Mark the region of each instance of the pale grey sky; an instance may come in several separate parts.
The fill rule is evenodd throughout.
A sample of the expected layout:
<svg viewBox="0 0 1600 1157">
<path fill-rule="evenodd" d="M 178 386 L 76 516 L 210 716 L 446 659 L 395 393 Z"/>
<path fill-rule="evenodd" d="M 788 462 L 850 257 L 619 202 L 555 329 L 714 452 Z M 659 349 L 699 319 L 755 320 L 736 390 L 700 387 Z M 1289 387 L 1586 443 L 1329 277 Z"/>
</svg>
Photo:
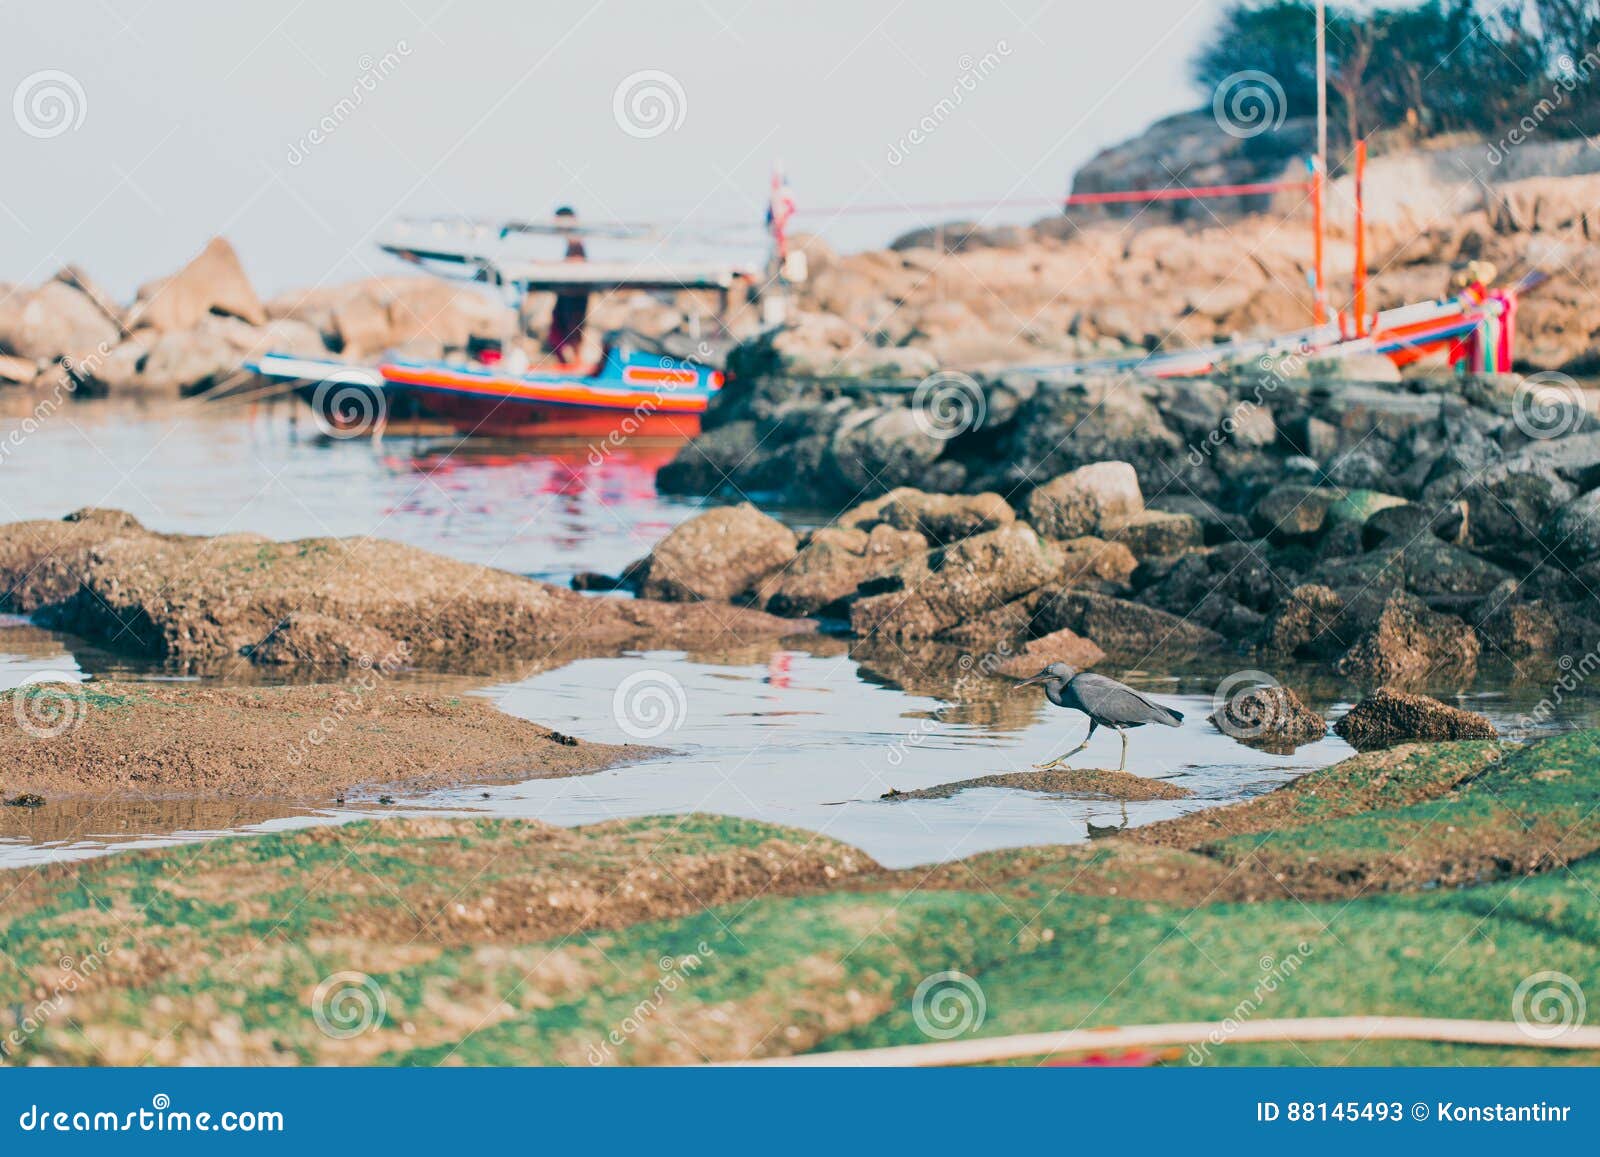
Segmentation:
<svg viewBox="0 0 1600 1157">
<path fill-rule="evenodd" d="M 78 262 L 119 294 L 177 266 L 216 232 L 231 238 L 263 292 L 395 270 L 370 244 L 376 230 L 403 213 L 543 214 L 568 201 L 593 218 L 759 220 L 772 162 L 781 156 L 800 206 L 1058 195 L 1078 163 L 1162 115 L 1201 103 L 1187 84 L 1186 61 L 1215 18 L 1218 0 L 1056 0 L 812 0 L 604 0 L 566 5 L 486 0 L 310 0 L 230 5 L 183 0 L 0 0 L 0 91 L 10 115 L 0 116 L 0 281 L 38 281 L 66 261 Z M 843 248 L 876 244 L 919 223 L 915 218 L 855 217 L 827 222 L 823 234 Z M 653 123 L 616 105 L 626 78 L 666 96 L 668 121 Z M 1032 219 L 1039 209 L 996 219 Z"/>
</svg>

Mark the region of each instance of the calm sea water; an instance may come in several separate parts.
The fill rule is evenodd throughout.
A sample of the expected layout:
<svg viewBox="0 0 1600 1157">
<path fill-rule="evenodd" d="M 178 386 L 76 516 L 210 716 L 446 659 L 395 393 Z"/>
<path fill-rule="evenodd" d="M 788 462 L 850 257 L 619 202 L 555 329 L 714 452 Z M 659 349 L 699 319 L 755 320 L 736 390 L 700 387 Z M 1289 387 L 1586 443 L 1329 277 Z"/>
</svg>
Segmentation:
<svg viewBox="0 0 1600 1157">
<path fill-rule="evenodd" d="M 1126 804 L 996 789 L 971 790 L 948 799 L 883 802 L 880 795 L 1028 767 L 1078 743 L 1084 718 L 1049 707 L 1035 690 L 1012 694 L 1005 680 L 957 680 L 948 660 L 822 637 L 797 650 L 771 645 L 718 654 L 655 652 L 578 662 L 513 683 L 480 688 L 504 710 L 595 741 L 654 743 L 673 754 L 583 777 L 442 792 L 392 805 L 305 810 L 273 802 L 108 804 L 53 801 L 35 812 L 8 808 L 0 819 L 0 867 L 95 855 L 114 849 L 385 814 L 487 813 L 571 824 L 645 814 L 708 811 L 796 826 L 857 845 L 890 867 L 935 862 L 1006 846 L 1082 841 L 1096 829 L 1143 823 L 1259 793 L 1351 753 L 1335 736 L 1278 756 L 1241 745 L 1205 722 L 1225 668 L 1115 672 L 1187 713 L 1182 729 L 1146 728 L 1130 734 L 1130 771 L 1187 787 L 1190 799 Z M 498 448 L 436 440 L 328 441 L 287 403 L 250 410 L 81 403 L 54 414 L 0 460 L 0 519 L 54 518 L 88 504 L 125 509 L 156 530 L 204 533 L 247 530 L 280 538 L 369 533 L 557 582 L 583 570 L 617 571 L 700 507 L 655 495 L 652 475 L 671 447 L 644 448 L 598 460 L 582 445 Z M 161 670 L 17 620 L 0 618 L 0 688 L 41 673 L 161 679 Z M 1506 724 L 1548 692 L 1536 682 L 1497 685 L 1491 673 L 1473 687 L 1434 690 Z M 1282 676 L 1330 716 L 1349 706 L 1355 688 Z M 1116 767 L 1119 739 L 1103 731 L 1074 765 Z M 661 713 L 641 722 L 619 696 L 619 688 L 654 688 Z M 1577 699 L 1548 724 L 1552 729 L 1597 721 L 1593 699 Z"/>
</svg>

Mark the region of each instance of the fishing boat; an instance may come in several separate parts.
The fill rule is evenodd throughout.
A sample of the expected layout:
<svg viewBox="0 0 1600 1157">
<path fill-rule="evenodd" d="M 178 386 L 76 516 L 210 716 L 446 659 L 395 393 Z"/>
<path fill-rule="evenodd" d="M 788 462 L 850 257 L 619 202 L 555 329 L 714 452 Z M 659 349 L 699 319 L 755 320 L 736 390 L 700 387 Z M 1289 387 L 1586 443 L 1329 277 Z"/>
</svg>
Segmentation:
<svg viewBox="0 0 1600 1157">
<path fill-rule="evenodd" d="M 300 383 L 296 392 L 314 409 L 320 422 L 333 429 L 370 429 L 379 416 L 385 425 L 434 418 L 460 433 L 493 437 L 595 438 L 621 430 L 631 436 L 685 438 L 700 433 L 700 417 L 725 380 L 721 371 L 694 362 L 610 342 L 598 366 L 560 365 L 515 372 L 506 368 L 502 359 L 449 361 L 395 358 L 381 361 L 374 367 L 360 367 L 330 359 L 322 361 L 266 355 L 250 367 L 262 378 Z"/>
<path fill-rule="evenodd" d="M 590 364 L 572 362 L 530 365 L 516 340 L 477 340 L 440 358 L 381 356 L 371 365 L 267 355 L 247 367 L 263 379 L 284 384 L 311 405 L 320 423 L 334 432 L 435 424 L 461 433 L 494 437 L 597 438 L 620 432 L 632 437 L 684 439 L 700 433 L 700 417 L 724 382 L 723 372 L 707 362 L 712 343 L 690 335 L 695 352 L 688 358 L 643 335 L 619 331 L 607 335 L 598 360 Z M 756 274 L 734 263 L 645 261 L 641 262 L 531 260 L 514 242 L 528 236 L 643 236 L 631 226 L 578 226 L 567 221 L 492 223 L 445 219 L 398 223 L 379 244 L 384 251 L 435 276 L 481 284 L 503 293 L 511 306 L 533 291 L 583 295 L 624 291 L 716 294 L 719 323 L 732 295 L 753 285 Z"/>
</svg>

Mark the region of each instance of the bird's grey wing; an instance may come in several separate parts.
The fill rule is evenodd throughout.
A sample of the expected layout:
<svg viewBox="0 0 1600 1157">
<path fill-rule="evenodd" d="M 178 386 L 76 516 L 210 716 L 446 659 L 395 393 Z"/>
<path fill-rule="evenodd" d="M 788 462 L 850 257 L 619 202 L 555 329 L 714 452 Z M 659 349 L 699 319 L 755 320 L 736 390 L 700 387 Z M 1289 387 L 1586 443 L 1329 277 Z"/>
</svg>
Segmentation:
<svg viewBox="0 0 1600 1157">
<path fill-rule="evenodd" d="M 1105 676 L 1086 671 L 1071 679 L 1068 689 L 1086 711 L 1109 722 L 1140 723 L 1156 722 L 1174 726 L 1183 719 L 1182 713 L 1153 701 L 1131 688 Z"/>
</svg>

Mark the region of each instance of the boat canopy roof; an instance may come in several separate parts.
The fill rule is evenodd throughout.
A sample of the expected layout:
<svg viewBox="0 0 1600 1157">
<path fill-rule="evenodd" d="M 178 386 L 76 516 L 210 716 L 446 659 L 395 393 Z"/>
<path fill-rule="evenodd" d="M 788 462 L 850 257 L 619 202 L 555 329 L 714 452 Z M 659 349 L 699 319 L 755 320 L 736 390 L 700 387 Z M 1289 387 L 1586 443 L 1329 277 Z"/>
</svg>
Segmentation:
<svg viewBox="0 0 1600 1157">
<path fill-rule="evenodd" d="M 631 226 L 567 227 L 541 222 L 510 221 L 499 223 L 462 219 L 430 219 L 398 222 L 378 244 L 383 251 L 440 276 L 519 288 L 525 291 L 704 290 L 728 289 L 738 279 L 753 280 L 756 272 L 731 261 L 610 260 L 594 261 L 536 260 L 517 250 L 513 239 L 521 234 L 638 237 Z"/>
</svg>

